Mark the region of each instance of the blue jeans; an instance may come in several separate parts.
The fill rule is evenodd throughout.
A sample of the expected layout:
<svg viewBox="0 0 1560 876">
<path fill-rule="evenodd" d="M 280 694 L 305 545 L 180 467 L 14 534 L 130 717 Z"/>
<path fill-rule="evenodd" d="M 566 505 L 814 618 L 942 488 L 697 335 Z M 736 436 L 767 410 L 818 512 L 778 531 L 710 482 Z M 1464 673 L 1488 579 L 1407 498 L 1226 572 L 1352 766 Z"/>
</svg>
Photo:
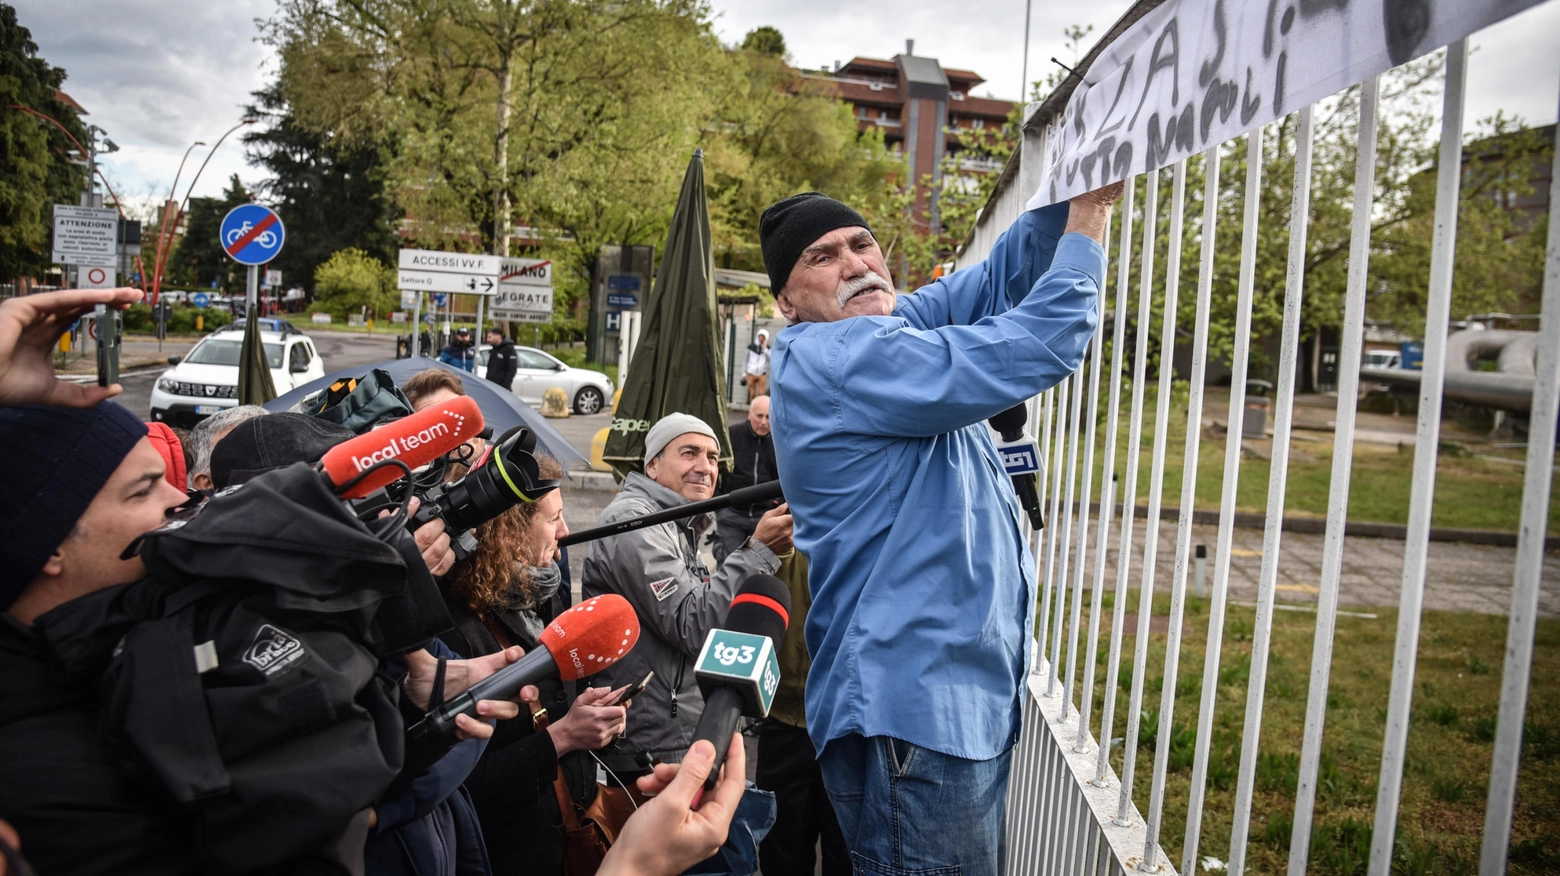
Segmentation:
<svg viewBox="0 0 1560 876">
<path fill-rule="evenodd" d="M 830 741 L 819 756 L 820 767 L 856 872 L 870 876 L 998 876 L 1002 869 L 1004 812 L 1012 749 L 987 761 L 974 761 L 947 755 L 890 737 L 864 737 L 853 734 Z"/>
</svg>

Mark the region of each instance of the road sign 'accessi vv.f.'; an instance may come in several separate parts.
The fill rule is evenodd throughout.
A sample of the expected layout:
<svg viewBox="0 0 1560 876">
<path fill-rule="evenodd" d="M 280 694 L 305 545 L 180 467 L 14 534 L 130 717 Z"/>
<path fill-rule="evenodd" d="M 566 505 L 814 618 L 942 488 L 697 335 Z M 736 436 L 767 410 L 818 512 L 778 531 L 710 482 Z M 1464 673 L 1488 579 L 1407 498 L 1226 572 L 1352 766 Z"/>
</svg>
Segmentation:
<svg viewBox="0 0 1560 876">
<path fill-rule="evenodd" d="M 224 217 L 220 226 L 219 241 L 226 253 L 236 262 L 247 265 L 261 265 L 272 261 L 280 251 L 285 239 L 284 227 L 278 215 L 270 208 L 257 204 L 245 204 L 234 208 Z"/>
<path fill-rule="evenodd" d="M 497 291 L 502 262 L 499 256 L 404 249 L 398 253 L 398 288 L 404 291 L 492 295 Z"/>
</svg>

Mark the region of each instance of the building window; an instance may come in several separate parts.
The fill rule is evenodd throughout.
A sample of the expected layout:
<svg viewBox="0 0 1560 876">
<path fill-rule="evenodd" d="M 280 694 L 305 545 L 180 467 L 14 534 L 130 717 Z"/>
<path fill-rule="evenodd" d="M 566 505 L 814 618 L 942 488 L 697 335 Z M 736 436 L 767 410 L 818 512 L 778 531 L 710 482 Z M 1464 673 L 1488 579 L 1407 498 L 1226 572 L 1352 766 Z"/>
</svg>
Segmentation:
<svg viewBox="0 0 1560 876">
<path fill-rule="evenodd" d="M 974 130 L 981 130 L 985 128 L 985 119 L 973 118 L 971 125 Z"/>
</svg>

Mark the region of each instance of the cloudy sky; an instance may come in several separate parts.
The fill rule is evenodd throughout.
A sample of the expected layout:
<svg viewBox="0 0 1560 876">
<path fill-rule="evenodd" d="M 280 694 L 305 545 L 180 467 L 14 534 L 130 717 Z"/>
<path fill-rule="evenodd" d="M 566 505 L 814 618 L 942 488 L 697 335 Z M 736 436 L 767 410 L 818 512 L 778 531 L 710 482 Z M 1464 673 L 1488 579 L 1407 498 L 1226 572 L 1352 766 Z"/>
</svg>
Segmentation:
<svg viewBox="0 0 1560 876">
<path fill-rule="evenodd" d="M 274 73 L 273 54 L 256 40 L 256 21 L 273 15 L 276 0 L 12 0 L 47 61 L 68 71 L 65 89 L 91 113 L 90 118 L 122 148 L 102 161 L 123 198 L 159 201 L 165 196 L 185 148 L 198 139 L 211 144 L 239 119 L 249 95 Z M 795 64 L 818 68 L 859 55 L 888 59 L 903 50 L 906 38 L 916 40 L 916 54 L 938 58 L 946 66 L 976 70 L 989 80 L 977 93 L 1013 100 L 1019 93 L 1023 62 L 1024 0 L 898 0 L 893 4 L 855 0 L 713 0 L 718 34 L 732 44 L 753 27 L 769 23 L 783 32 Z M 1560 95 L 1560 0 L 1552 0 L 1476 35 L 1470 71 L 1469 118 L 1481 118 L 1501 109 L 1539 125 L 1554 122 Z M 1094 24 L 1097 38 L 1130 4 L 1130 0 L 1041 0 L 1035 4 L 1030 28 L 1029 75 L 1040 79 L 1053 55 L 1064 56 L 1060 32 L 1071 23 Z M 251 183 L 264 174 L 247 164 L 235 135 L 213 156 L 196 189 L 196 195 L 218 194 L 232 173 Z M 195 149 L 186 182 L 206 150 Z"/>
</svg>

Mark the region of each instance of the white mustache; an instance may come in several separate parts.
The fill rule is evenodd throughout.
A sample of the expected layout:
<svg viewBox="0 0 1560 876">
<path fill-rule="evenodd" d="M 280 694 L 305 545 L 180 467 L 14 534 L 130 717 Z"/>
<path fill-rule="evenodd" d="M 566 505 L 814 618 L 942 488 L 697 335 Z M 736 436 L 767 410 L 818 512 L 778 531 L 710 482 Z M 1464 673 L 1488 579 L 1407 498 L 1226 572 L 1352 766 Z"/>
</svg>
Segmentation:
<svg viewBox="0 0 1560 876">
<path fill-rule="evenodd" d="M 893 295 L 892 286 L 886 279 L 870 270 L 863 275 L 841 283 L 837 292 L 837 302 L 841 308 L 845 307 L 846 303 L 857 294 L 870 289 L 877 289 Z"/>
</svg>

